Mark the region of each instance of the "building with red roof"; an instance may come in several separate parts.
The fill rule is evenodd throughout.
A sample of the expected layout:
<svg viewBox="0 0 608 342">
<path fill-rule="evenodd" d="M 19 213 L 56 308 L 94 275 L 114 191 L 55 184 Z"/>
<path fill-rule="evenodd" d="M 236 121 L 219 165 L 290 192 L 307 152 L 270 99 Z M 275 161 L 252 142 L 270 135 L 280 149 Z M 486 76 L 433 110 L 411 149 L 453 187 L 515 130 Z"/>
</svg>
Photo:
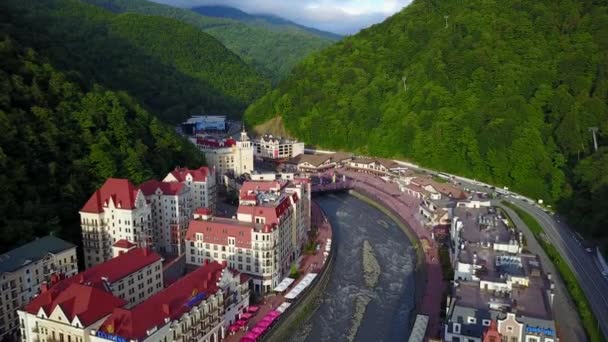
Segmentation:
<svg viewBox="0 0 608 342">
<path fill-rule="evenodd" d="M 134 248 L 106 262 L 94 266 L 69 278 L 56 277 L 50 284 L 43 283 L 40 288 L 40 293 L 18 312 L 21 324 L 22 338 L 26 341 L 40 340 L 45 341 L 82 341 L 87 339 L 89 331 L 98 327 L 108 315 L 118 308 L 127 308 L 142 302 L 162 290 L 163 279 L 162 270 L 162 258 L 157 254 L 145 248 Z"/>
<path fill-rule="evenodd" d="M 197 137 L 196 143 L 203 153 L 208 164 L 214 168 L 216 172 L 216 176 L 218 184 L 225 184 L 224 175 L 228 173 L 236 177 L 240 176 L 247 173 L 251 174 L 254 170 L 254 157 L 253 146 L 246 132 L 242 131 L 239 141 L 231 138 L 225 139 L 217 139 L 209 136 Z M 197 205 L 201 207 L 206 205 Z"/>
<path fill-rule="evenodd" d="M 155 233 L 153 238 L 156 249 L 164 255 L 176 256 L 183 254 L 183 238 L 186 232 L 189 220 L 192 216 L 193 208 L 193 185 L 186 182 L 163 182 L 155 180 L 148 180 L 139 186 L 146 199 L 150 204 L 151 208 L 151 220 Z M 180 179 L 185 179 L 194 174 L 194 179 L 206 180 L 208 168 L 202 168 L 190 173 L 185 172 L 184 169 L 177 169 L 170 174 L 177 174 Z"/>
<path fill-rule="evenodd" d="M 137 188 L 127 179 L 109 178 L 87 201 L 80 211 L 84 258 L 84 263 L 87 268 L 103 262 L 112 258 L 112 244 L 119 240 L 127 240 L 139 246 L 146 246 L 153 247 L 151 238 L 152 234 L 150 217 L 151 209 L 141 190 Z"/>
<path fill-rule="evenodd" d="M 186 186 L 190 189 L 191 203 L 192 208 L 199 208 L 201 207 L 215 209 L 216 189 L 216 174 L 214 170 L 207 167 L 201 167 L 197 169 L 177 168 L 172 171 L 163 179 L 163 183 L 176 184 L 182 184 Z"/>
<path fill-rule="evenodd" d="M 227 327 L 235 322 L 237 318 L 249 305 L 249 297 L 248 282 L 242 282 L 239 273 L 231 271 L 224 265 L 216 262 L 206 263 L 160 292 L 140 304 L 129 309 L 122 307 L 114 308 L 112 314 L 106 318 L 98 329 L 91 333 L 91 340 L 102 342 L 109 338 L 116 341 L 172 341 L 179 340 L 181 336 L 187 336 L 194 341 L 219 341 L 225 337 Z"/>
<path fill-rule="evenodd" d="M 258 293 L 268 293 L 287 275 L 293 262 L 298 259 L 310 225 L 310 184 L 305 182 L 292 183 L 273 181 L 254 181 L 244 183 L 240 191 L 239 205 L 236 216 L 231 218 L 214 217 L 211 212 L 203 212 L 195 215 L 195 219 L 191 220 L 186 237 L 186 264 L 193 268 L 210 261 L 227 262 L 229 266 L 251 277 L 254 291 Z"/>
</svg>

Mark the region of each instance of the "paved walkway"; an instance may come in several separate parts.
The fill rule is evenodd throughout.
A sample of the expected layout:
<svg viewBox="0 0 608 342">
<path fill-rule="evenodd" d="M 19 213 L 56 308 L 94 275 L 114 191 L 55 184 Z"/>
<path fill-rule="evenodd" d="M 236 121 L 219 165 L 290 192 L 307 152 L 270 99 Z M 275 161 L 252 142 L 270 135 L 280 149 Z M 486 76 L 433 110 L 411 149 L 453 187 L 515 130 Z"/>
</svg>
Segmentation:
<svg viewBox="0 0 608 342">
<path fill-rule="evenodd" d="M 308 273 L 317 273 L 322 270 L 324 257 L 325 245 L 328 238 L 332 240 L 332 230 L 330 225 L 321 209 L 315 201 L 311 202 L 311 225 L 318 227 L 318 234 L 316 240 L 321 246 L 313 255 L 304 255 L 300 262 L 299 273 L 299 278 L 284 293 L 288 292 Z M 253 328 L 267 313 L 281 305 L 285 300 L 283 295 L 271 295 L 264 298 L 260 303 L 256 303 L 260 308 L 256 314 L 248 321 L 247 328 L 249 329 Z M 229 342 L 238 342 L 247 333 L 244 331 L 239 331 L 233 335 L 228 335 L 224 341 Z"/>
<path fill-rule="evenodd" d="M 397 184 L 385 181 L 376 176 L 351 171 L 339 170 L 338 174 L 343 174 L 352 179 L 354 188 L 362 191 L 373 199 L 381 202 L 385 206 L 391 209 L 401 217 L 412 229 L 421 241 L 425 240 L 429 243 L 425 251 L 426 273 L 426 283 L 419 313 L 429 315 L 429 325 L 427 331 L 427 337 L 440 337 L 441 327 L 440 314 L 442 310 L 441 301 L 447 288 L 447 283 L 443 281 L 443 277 L 439 260 L 437 246 L 431 237 L 431 231 L 425 228 L 422 223 L 422 219 L 418 212 L 420 201 L 419 199 L 408 195 L 400 191 Z"/>
</svg>

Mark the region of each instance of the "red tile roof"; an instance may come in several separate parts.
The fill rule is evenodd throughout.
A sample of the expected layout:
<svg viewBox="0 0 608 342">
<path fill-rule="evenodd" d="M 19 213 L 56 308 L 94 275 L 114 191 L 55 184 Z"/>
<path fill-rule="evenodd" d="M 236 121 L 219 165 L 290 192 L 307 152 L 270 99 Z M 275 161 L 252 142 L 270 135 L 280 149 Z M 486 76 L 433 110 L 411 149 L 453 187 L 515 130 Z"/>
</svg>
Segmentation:
<svg viewBox="0 0 608 342">
<path fill-rule="evenodd" d="M 200 207 L 196 209 L 194 213 L 200 215 L 210 215 L 212 214 L 212 210 L 208 208 Z"/>
<path fill-rule="evenodd" d="M 186 168 L 177 168 L 170 173 L 180 182 L 184 182 L 188 174 L 190 174 L 195 182 L 206 182 L 207 178 L 210 174 L 210 171 L 208 167 L 202 167 L 193 170 Z"/>
<path fill-rule="evenodd" d="M 185 239 L 188 241 L 192 241 L 196 240 L 196 233 L 200 233 L 203 234 L 203 242 L 217 244 L 228 245 L 228 237 L 232 237 L 235 238 L 235 245 L 239 248 L 252 248 L 252 232 L 254 228 L 252 223 L 250 225 L 231 219 L 219 219 L 215 218 L 212 220 L 191 220 L 189 224 Z"/>
<path fill-rule="evenodd" d="M 95 192 L 86 203 L 81 210 L 82 212 L 97 213 L 103 212 L 103 207 L 108 203 L 110 199 L 113 201 L 115 206 L 119 206 L 124 209 L 135 209 L 135 202 L 137 194 L 137 190 L 129 180 L 124 179 L 108 178 L 102 187 Z"/>
<path fill-rule="evenodd" d="M 172 182 L 163 182 L 156 180 L 148 180 L 140 185 L 139 188 L 145 196 L 149 196 L 155 194 L 157 189 L 160 189 L 164 195 L 172 195 L 174 196 L 180 193 L 184 187 L 184 183 Z"/>
<path fill-rule="evenodd" d="M 243 196 L 251 192 L 259 191 L 261 192 L 278 191 L 284 187 L 287 183 L 281 183 L 277 181 L 247 181 L 243 183 L 239 192 L 239 197 Z"/>
<path fill-rule="evenodd" d="M 197 138 L 196 141 L 197 144 L 212 148 L 221 148 L 234 146 L 237 142 L 233 138 L 229 138 L 224 140 L 220 140 L 211 138 Z"/>
<path fill-rule="evenodd" d="M 127 249 L 131 248 L 136 246 L 136 245 L 129 241 L 124 239 L 122 239 L 117 241 L 112 245 L 115 247 Z"/>
<path fill-rule="evenodd" d="M 241 205 L 238 207 L 237 212 L 239 214 L 244 214 L 251 215 L 253 220 L 255 216 L 264 217 L 266 224 L 279 224 L 282 217 L 289 208 L 291 204 L 290 196 L 284 196 L 281 200 L 277 205 L 273 206 L 263 205 L 265 206 L 257 205 L 253 206 Z M 293 198 L 294 202 L 297 201 L 297 195 Z"/>
<path fill-rule="evenodd" d="M 66 288 L 54 287 L 42 293 L 36 297 L 28 304 L 23 309 L 29 313 L 35 315 L 42 309 L 48 317 L 54 310 L 58 305 L 71 322 L 76 316 L 85 327 L 89 326 L 98 320 L 109 314 L 116 308 L 124 306 L 127 302 L 101 289 L 76 283 L 71 283 Z"/>
<path fill-rule="evenodd" d="M 130 309 L 116 308 L 110 316 L 102 324 L 99 330 L 115 335 L 123 337 L 128 340 L 143 340 L 147 335 L 147 330 L 165 325 L 165 318 L 172 320 L 178 319 L 186 312 L 190 310 L 188 303 L 195 295 L 204 293 L 207 297 L 218 292 L 217 282 L 221 279 L 222 270 L 225 266 L 216 262 L 213 262 L 200 267 L 174 283 L 163 291 L 159 292 L 140 304 Z"/>
</svg>

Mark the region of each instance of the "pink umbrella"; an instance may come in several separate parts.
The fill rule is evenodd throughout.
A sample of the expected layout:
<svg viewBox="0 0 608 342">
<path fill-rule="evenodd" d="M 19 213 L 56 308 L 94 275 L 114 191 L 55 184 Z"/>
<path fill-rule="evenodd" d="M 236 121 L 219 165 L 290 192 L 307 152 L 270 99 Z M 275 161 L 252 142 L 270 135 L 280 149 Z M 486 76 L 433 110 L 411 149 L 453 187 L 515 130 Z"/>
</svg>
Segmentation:
<svg viewBox="0 0 608 342">
<path fill-rule="evenodd" d="M 271 322 L 266 321 L 263 321 L 259 322 L 256 326 L 256 327 L 260 327 L 261 328 L 266 329 L 270 326 Z"/>
<path fill-rule="evenodd" d="M 250 313 L 243 313 L 242 315 L 241 313 L 241 318 L 244 319 L 250 319 L 253 315 Z"/>
<path fill-rule="evenodd" d="M 243 337 L 248 338 L 254 341 L 259 337 L 259 335 L 253 332 L 249 332 Z"/>
<path fill-rule="evenodd" d="M 257 306 L 249 306 L 248 309 L 249 312 L 257 312 L 259 309 L 259 307 Z"/>
<path fill-rule="evenodd" d="M 245 326 L 247 323 L 247 321 L 245 320 L 238 320 L 235 324 L 239 326 Z"/>
<path fill-rule="evenodd" d="M 256 334 L 261 335 L 265 330 L 265 329 L 255 326 L 257 327 L 254 327 L 251 331 Z"/>
<path fill-rule="evenodd" d="M 231 332 L 235 332 L 239 330 L 240 328 L 241 327 L 235 324 L 231 325 L 230 325 L 228 329 Z"/>
<path fill-rule="evenodd" d="M 242 337 L 240 340 L 240 342 L 255 342 L 255 339 L 254 339 L 247 337 Z"/>
</svg>

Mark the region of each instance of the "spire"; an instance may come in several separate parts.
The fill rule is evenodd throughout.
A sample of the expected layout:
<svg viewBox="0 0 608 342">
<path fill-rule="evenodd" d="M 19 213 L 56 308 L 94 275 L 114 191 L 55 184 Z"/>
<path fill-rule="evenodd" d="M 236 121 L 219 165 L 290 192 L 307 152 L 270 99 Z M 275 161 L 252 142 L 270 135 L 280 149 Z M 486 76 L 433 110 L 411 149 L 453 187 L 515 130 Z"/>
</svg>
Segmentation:
<svg viewBox="0 0 608 342">
<path fill-rule="evenodd" d="M 240 134 L 240 139 L 242 142 L 247 141 L 249 141 L 249 138 L 246 131 L 244 122 L 243 121 L 241 135 Z"/>
</svg>

